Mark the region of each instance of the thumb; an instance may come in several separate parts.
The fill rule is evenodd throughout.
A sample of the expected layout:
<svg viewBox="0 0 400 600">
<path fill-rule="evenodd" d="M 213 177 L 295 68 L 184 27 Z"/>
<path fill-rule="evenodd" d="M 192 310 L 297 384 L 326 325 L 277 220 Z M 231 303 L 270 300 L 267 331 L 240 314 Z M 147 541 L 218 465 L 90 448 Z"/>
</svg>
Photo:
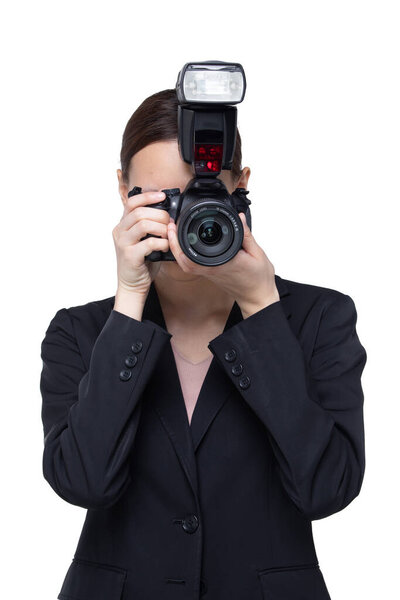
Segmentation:
<svg viewBox="0 0 400 600">
<path fill-rule="evenodd" d="M 243 249 L 250 254 L 254 256 L 257 254 L 259 247 L 247 223 L 245 215 L 243 212 L 239 212 L 239 216 L 242 222 L 244 230 L 244 237 L 242 245 Z"/>
</svg>

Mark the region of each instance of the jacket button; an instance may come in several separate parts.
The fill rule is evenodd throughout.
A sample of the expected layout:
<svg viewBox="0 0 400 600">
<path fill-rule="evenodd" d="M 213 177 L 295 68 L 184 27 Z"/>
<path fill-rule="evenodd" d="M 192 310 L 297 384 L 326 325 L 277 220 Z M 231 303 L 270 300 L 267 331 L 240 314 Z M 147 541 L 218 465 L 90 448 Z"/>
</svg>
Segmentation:
<svg viewBox="0 0 400 600">
<path fill-rule="evenodd" d="M 237 363 L 237 364 L 233 366 L 231 370 L 232 374 L 236 376 L 240 375 L 243 371 L 243 366 L 241 363 Z"/>
<path fill-rule="evenodd" d="M 130 368 L 134 367 L 136 365 L 137 361 L 138 360 L 136 355 L 130 355 L 125 358 L 125 365 Z"/>
<path fill-rule="evenodd" d="M 122 381 L 128 381 L 131 377 L 132 373 L 130 370 L 126 369 L 120 372 L 119 376 Z"/>
<path fill-rule="evenodd" d="M 133 343 L 131 348 L 134 353 L 137 353 L 141 351 L 143 346 L 143 342 L 139 339 Z"/>
<path fill-rule="evenodd" d="M 242 389 L 247 389 L 250 385 L 250 379 L 248 376 L 244 376 L 239 380 L 239 384 Z"/>
<path fill-rule="evenodd" d="M 236 358 L 236 352 L 233 348 L 226 352 L 225 351 L 224 357 L 226 361 L 231 362 Z"/>
<path fill-rule="evenodd" d="M 197 530 L 199 523 L 198 519 L 196 515 L 188 515 L 182 522 L 182 526 L 186 533 L 193 533 Z"/>
</svg>

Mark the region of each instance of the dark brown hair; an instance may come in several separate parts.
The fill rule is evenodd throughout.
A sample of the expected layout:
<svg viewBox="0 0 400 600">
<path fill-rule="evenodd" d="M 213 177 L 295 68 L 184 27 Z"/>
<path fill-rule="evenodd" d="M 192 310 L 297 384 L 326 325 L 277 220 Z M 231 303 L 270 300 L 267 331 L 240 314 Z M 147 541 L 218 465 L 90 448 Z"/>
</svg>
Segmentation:
<svg viewBox="0 0 400 600">
<path fill-rule="evenodd" d="M 175 89 L 167 89 L 156 93 L 146 98 L 131 116 L 124 130 L 120 155 L 121 169 L 124 181 L 128 184 L 128 173 L 131 159 L 136 153 L 149 144 L 160 141 L 178 140 L 177 110 L 178 103 Z M 241 137 L 237 128 L 236 133 L 236 142 L 231 172 L 234 183 L 238 181 L 242 171 Z"/>
</svg>

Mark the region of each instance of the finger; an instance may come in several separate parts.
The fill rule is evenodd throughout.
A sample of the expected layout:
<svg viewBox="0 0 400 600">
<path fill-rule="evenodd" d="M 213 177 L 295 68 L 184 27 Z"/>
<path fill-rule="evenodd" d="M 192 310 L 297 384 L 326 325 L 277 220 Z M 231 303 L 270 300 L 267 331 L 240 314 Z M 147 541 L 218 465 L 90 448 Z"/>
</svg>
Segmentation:
<svg viewBox="0 0 400 600">
<path fill-rule="evenodd" d="M 180 247 L 177 235 L 176 225 L 171 216 L 171 220 L 167 227 L 168 237 L 170 249 L 179 265 L 184 271 L 189 271 L 193 263 L 184 253 Z"/>
<path fill-rule="evenodd" d="M 154 204 L 161 202 L 165 199 L 165 192 L 142 192 L 144 193 L 137 194 L 128 198 L 124 206 L 124 209 L 123 218 L 133 210 L 140 206 L 144 206 Z"/>
<path fill-rule="evenodd" d="M 148 219 L 141 219 L 127 231 L 121 231 L 120 240 L 124 245 L 130 245 L 139 242 L 149 234 L 167 239 L 167 227 L 165 223 L 161 223 Z"/>
<path fill-rule="evenodd" d="M 168 225 L 169 219 L 169 215 L 167 211 L 159 209 L 153 208 L 150 206 L 140 206 L 126 214 L 121 220 L 119 224 L 119 229 L 122 231 L 126 231 L 130 230 L 132 226 L 139 222 L 140 220 L 147 219 L 159 222 Z"/>
<path fill-rule="evenodd" d="M 245 251 L 254 256 L 259 252 L 259 246 L 256 241 L 247 223 L 245 215 L 243 212 L 239 212 L 239 216 L 242 222 L 244 230 L 244 236 L 242 246 Z"/>
</svg>

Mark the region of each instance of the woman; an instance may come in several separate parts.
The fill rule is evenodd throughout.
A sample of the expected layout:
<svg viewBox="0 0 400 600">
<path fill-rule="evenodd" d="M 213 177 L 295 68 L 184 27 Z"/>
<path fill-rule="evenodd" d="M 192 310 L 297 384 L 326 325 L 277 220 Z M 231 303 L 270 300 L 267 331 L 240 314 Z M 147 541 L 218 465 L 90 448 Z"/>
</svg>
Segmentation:
<svg viewBox="0 0 400 600">
<path fill-rule="evenodd" d="M 119 272 L 116 296 L 58 311 L 51 321 L 42 344 L 42 412 L 45 440 L 42 473 L 53 489 L 65 501 L 88 509 L 82 531 L 58 598 L 83 600 L 192 599 L 203 597 L 207 600 L 326 600 L 330 598 L 315 551 L 311 522 L 344 509 L 360 492 L 365 468 L 362 375 L 367 355 L 356 333 L 357 314 L 352 297 L 335 290 L 282 279 L 254 238 L 243 214 L 244 243 L 236 258 L 218 267 L 202 267 L 187 259 L 178 244 L 175 227 L 167 212 L 151 208 L 160 199 L 154 191 L 178 186 L 182 191 L 193 173 L 180 157 L 177 142 L 177 105 L 175 90 L 165 90 L 146 99 L 129 120 L 123 136 L 119 189 L 124 209 L 122 218 L 113 230 Z M 238 133 L 233 169 L 220 174 L 229 191 L 247 186 L 250 170 L 241 168 L 240 137 Z M 143 258 L 153 250 L 172 251 L 177 261 L 150 263 Z M 134 185 L 144 188 L 141 195 L 127 197 Z"/>
</svg>

